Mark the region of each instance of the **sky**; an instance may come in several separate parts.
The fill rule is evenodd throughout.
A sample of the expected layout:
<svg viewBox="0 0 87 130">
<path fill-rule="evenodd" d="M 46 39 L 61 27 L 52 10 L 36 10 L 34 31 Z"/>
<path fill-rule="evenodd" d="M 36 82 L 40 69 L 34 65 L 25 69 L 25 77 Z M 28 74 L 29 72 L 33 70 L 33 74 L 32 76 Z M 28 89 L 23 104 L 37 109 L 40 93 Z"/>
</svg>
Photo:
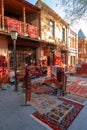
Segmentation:
<svg viewBox="0 0 87 130">
<path fill-rule="evenodd" d="M 57 2 L 57 0 L 53 1 L 55 0 L 41 0 L 44 2 L 53 8 L 55 6 Z M 26 0 L 29 2 L 33 4 L 35 4 L 37 0 Z M 53 7 L 52 7 L 52 6 L 53 6 Z"/>
<path fill-rule="evenodd" d="M 63 19 L 64 17 L 64 13 L 62 7 L 59 7 L 55 5 L 57 4 L 58 0 L 53 1 L 55 0 L 41 0 L 48 5 L 50 7 L 56 12 L 59 14 L 57 15 L 60 15 Z M 77 22 L 72 25 L 74 26 L 72 26 L 75 31 L 78 32 L 80 28 L 81 30 L 82 28 L 82 30 L 86 37 L 87 37 L 87 31 L 86 27 L 87 25 L 85 21 L 81 19 L 81 20 L 78 21 L 78 24 Z M 33 4 L 35 4 L 37 0 L 26 0 L 29 2 Z"/>
<path fill-rule="evenodd" d="M 61 8 L 60 10 L 56 5 L 58 1 L 58 0 L 53 1 L 55 0 L 41 0 L 45 3 L 55 11 L 59 13 L 57 14 L 61 16 L 64 17 L 64 14 Z M 29 2 L 33 4 L 35 4 L 37 0 L 26 0 Z M 60 15 L 60 14 L 61 14 L 62 15 Z"/>
</svg>

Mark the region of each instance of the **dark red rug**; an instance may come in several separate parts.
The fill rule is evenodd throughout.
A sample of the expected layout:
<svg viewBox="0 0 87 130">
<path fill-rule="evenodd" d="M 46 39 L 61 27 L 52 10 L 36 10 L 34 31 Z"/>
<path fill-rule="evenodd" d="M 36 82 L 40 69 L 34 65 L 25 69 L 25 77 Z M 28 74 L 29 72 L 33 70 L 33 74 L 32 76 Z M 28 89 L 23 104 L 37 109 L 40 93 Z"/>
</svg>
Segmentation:
<svg viewBox="0 0 87 130">
<path fill-rule="evenodd" d="M 36 119 L 38 119 L 45 124 L 50 127 L 54 130 L 67 130 L 67 129 L 70 125 L 72 122 L 76 117 L 83 107 L 83 105 L 77 102 L 69 100 L 65 98 L 59 98 L 61 99 L 57 99 L 61 101 L 61 104 L 58 105 L 49 112 L 41 114 L 38 112 L 40 111 L 38 111 L 34 113 L 33 112 L 33 117 Z"/>
<path fill-rule="evenodd" d="M 68 83 L 66 90 L 67 92 L 72 94 L 75 95 L 80 96 L 86 98 L 87 98 L 87 81 L 85 80 L 79 80 L 74 82 L 73 82 L 69 85 Z"/>
</svg>

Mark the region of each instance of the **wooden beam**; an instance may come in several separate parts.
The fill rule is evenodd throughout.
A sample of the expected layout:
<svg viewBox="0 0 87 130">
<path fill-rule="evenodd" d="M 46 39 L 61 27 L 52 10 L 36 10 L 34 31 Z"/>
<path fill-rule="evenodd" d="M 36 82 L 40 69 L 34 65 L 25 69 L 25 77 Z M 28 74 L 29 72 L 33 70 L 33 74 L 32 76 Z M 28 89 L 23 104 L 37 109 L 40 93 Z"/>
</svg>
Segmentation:
<svg viewBox="0 0 87 130">
<path fill-rule="evenodd" d="M 26 14 L 25 5 L 23 8 L 23 17 L 24 29 L 24 34 L 26 34 Z"/>
<path fill-rule="evenodd" d="M 1 0 L 1 9 L 2 21 L 2 29 L 4 29 L 4 23 L 5 25 L 4 20 L 4 0 Z"/>
</svg>

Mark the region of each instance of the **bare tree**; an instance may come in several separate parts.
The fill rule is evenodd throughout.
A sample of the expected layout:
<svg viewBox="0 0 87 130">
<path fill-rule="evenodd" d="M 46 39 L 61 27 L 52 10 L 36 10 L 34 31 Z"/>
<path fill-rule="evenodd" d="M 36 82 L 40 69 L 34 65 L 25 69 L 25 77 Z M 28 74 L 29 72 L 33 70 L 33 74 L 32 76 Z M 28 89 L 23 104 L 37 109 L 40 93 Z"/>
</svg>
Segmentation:
<svg viewBox="0 0 87 130">
<path fill-rule="evenodd" d="M 70 22 L 73 22 L 75 20 L 79 20 L 81 18 L 85 19 L 84 18 L 87 20 L 86 17 L 87 19 L 87 0 L 58 0 L 57 5 L 58 6 L 62 7 L 62 8 L 65 13 L 65 17 L 67 21 L 69 18 Z"/>
</svg>

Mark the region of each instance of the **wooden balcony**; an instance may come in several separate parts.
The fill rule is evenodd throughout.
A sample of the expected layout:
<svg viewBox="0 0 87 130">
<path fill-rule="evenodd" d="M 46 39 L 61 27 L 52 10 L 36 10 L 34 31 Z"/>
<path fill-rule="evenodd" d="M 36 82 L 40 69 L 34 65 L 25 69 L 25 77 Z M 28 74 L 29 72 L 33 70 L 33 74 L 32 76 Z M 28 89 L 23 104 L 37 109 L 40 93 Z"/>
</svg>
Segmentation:
<svg viewBox="0 0 87 130">
<path fill-rule="evenodd" d="M 1 29 L 4 28 L 3 31 L 7 31 L 5 32 L 10 33 L 11 30 L 16 30 L 17 31 L 19 36 L 25 36 L 29 37 L 33 39 L 34 37 L 34 39 L 38 39 L 39 35 L 38 32 L 38 30 L 39 32 L 38 27 L 31 25 L 27 23 L 25 23 L 21 21 L 8 17 L 4 17 L 4 27 L 3 28 L 2 26 L 2 17 L 0 14 L 0 29 L 3 30 Z"/>
</svg>

